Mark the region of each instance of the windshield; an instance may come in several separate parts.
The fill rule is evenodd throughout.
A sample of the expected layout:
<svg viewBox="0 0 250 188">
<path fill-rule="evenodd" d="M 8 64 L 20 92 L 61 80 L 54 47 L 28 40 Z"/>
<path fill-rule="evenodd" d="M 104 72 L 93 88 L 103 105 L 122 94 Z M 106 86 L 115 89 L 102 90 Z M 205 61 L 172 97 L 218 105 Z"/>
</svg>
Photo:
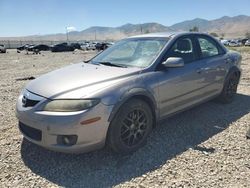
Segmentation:
<svg viewBox="0 0 250 188">
<path fill-rule="evenodd" d="M 90 63 L 97 64 L 112 65 L 124 67 L 141 67 L 141 68 L 149 66 L 157 56 L 163 48 L 167 42 L 167 40 L 165 39 L 157 38 L 159 39 L 152 38 L 154 39 L 148 38 L 143 38 L 137 39 L 139 38 L 135 39 L 128 39 L 122 40 L 116 43 L 115 44 L 92 59 Z"/>
</svg>

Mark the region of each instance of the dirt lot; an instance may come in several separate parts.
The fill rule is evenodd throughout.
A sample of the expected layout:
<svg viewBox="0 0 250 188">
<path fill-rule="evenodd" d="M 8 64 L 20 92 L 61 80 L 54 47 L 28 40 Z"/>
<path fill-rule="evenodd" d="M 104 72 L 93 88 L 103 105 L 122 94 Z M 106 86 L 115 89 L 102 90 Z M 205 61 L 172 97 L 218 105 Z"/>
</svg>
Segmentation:
<svg viewBox="0 0 250 188">
<path fill-rule="evenodd" d="M 113 186 L 122 187 L 236 187 L 250 187 L 250 140 L 246 139 L 245 135 L 250 123 L 250 52 L 242 49 L 243 60 L 242 64 L 243 74 L 239 87 L 238 94 L 233 103 L 228 105 L 224 105 L 213 102 L 203 104 L 193 109 L 177 115 L 160 124 L 151 135 L 146 146 L 130 156 L 122 156 L 114 154 L 106 150 L 102 150 L 86 154 L 75 155 L 63 154 L 48 151 L 24 140 L 18 130 L 15 114 L 15 104 L 18 94 L 28 81 L 17 81 L 14 79 L 32 76 L 36 77 L 42 74 L 66 65 L 90 58 L 94 53 L 75 52 L 63 53 L 43 53 L 39 55 L 32 55 L 18 54 L 13 50 L 5 54 L 0 54 L 0 181 L 0 187 L 55 187 L 59 186 L 68 187 L 109 187 Z"/>
</svg>

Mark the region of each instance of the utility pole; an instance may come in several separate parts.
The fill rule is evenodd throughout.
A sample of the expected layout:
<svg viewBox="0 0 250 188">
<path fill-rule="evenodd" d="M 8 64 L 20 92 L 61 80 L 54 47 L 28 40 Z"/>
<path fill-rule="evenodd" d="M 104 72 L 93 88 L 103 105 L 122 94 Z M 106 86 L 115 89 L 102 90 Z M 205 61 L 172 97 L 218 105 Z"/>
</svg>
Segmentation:
<svg viewBox="0 0 250 188">
<path fill-rule="evenodd" d="M 66 33 L 67 43 L 69 42 L 68 39 L 69 41 L 68 36 L 68 30 L 66 26 Z"/>
<path fill-rule="evenodd" d="M 95 31 L 95 42 L 96 40 L 96 36 L 97 34 L 95 29 Z"/>
<path fill-rule="evenodd" d="M 141 35 L 142 33 L 142 24 L 140 24 L 140 25 Z"/>
</svg>

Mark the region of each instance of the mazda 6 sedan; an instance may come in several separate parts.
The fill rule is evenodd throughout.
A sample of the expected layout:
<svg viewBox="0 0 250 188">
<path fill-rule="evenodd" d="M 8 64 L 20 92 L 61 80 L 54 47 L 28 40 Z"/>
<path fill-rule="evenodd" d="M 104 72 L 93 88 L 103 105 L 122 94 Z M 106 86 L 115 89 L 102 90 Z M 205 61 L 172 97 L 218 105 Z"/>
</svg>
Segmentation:
<svg viewBox="0 0 250 188">
<path fill-rule="evenodd" d="M 239 53 L 227 50 L 219 41 L 209 35 L 200 33 L 156 33 L 130 37 L 117 42 L 113 45 L 87 62 L 80 62 L 43 75 L 28 83 L 21 93 L 17 102 L 16 113 L 19 120 L 19 128 L 25 138 L 36 144 L 52 150 L 63 152 L 86 152 L 107 146 L 117 153 L 131 153 L 144 145 L 149 134 L 159 121 L 186 109 L 215 98 L 224 103 L 230 103 L 235 96 L 241 73 L 240 65 L 242 57 Z"/>
</svg>

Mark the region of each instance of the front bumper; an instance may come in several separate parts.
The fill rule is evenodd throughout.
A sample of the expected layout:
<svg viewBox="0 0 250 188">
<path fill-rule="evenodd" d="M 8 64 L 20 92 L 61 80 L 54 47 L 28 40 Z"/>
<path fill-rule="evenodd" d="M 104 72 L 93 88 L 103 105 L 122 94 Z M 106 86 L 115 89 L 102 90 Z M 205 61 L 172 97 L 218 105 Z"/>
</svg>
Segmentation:
<svg viewBox="0 0 250 188">
<path fill-rule="evenodd" d="M 19 120 L 20 124 L 26 127 L 25 131 L 21 128 L 20 130 L 25 138 L 30 141 L 36 144 L 51 150 L 62 152 L 71 153 L 78 153 L 91 151 L 103 147 L 105 144 L 109 123 L 108 119 L 113 107 L 114 106 L 108 106 L 101 103 L 91 109 L 78 112 L 57 112 L 37 111 L 36 108 L 39 104 L 39 103 L 33 107 L 22 107 L 22 95 L 20 95 L 17 102 L 16 111 L 16 115 Z M 69 146 L 59 143 L 58 142 L 58 136 L 62 135 L 76 135 L 77 139 L 76 144 Z M 101 119 L 95 122 L 87 124 L 81 124 L 82 121 L 90 119 L 95 117 L 100 117 Z M 41 132 L 41 139 L 37 139 L 32 136 L 34 129 Z"/>
</svg>

